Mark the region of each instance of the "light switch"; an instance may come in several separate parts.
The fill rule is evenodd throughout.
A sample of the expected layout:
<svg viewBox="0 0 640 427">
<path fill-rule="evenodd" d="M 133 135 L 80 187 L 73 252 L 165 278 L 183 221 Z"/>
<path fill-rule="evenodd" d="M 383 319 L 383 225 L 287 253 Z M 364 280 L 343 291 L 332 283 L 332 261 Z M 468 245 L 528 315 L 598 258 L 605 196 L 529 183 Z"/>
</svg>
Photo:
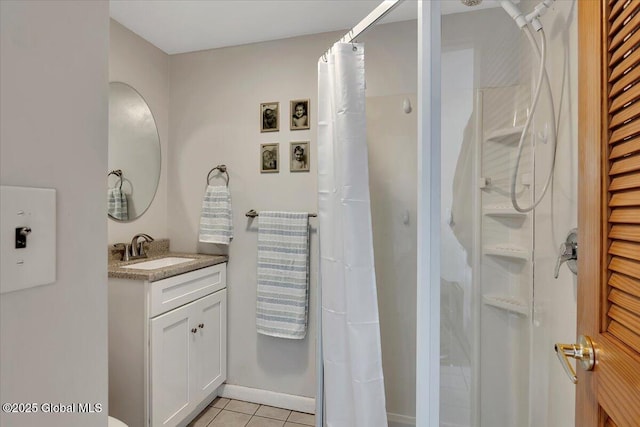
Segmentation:
<svg viewBox="0 0 640 427">
<path fill-rule="evenodd" d="M 0 186 L 0 293 L 16 291 L 55 282 L 56 278 L 56 191 L 52 189 L 8 186 Z"/>
</svg>

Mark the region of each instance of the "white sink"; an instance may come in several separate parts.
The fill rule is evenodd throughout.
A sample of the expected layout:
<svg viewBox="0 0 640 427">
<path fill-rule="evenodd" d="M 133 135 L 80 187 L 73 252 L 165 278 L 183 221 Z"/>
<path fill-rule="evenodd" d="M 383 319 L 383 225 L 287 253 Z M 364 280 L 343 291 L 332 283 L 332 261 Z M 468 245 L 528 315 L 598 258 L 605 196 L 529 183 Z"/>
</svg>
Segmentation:
<svg viewBox="0 0 640 427">
<path fill-rule="evenodd" d="M 175 257 L 165 257 L 163 258 L 157 259 L 124 266 L 122 268 L 132 269 L 149 270 L 167 267 L 188 262 L 193 261 L 195 258 Z"/>
</svg>

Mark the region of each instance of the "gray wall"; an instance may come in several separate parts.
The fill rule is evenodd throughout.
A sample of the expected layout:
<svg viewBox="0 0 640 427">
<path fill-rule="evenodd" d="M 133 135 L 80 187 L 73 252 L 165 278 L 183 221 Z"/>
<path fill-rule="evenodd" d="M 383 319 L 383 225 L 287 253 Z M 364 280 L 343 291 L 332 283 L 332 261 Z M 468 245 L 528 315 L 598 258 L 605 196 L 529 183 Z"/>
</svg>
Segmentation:
<svg viewBox="0 0 640 427">
<path fill-rule="evenodd" d="M 109 80 L 127 82 L 139 91 L 149 104 L 158 125 L 162 149 L 162 170 L 158 192 L 149 210 L 139 219 L 130 223 L 118 223 L 109 219 L 109 242 L 127 241 L 136 232 L 146 232 L 156 237 L 169 237 L 175 251 L 220 253 L 228 248 L 197 243 L 197 233 L 201 202 L 207 173 L 215 164 L 226 163 L 230 168 L 236 236 L 231 246 L 229 269 L 229 318 L 228 383 L 283 393 L 313 397 L 315 393 L 316 279 L 317 263 L 312 262 L 311 301 L 309 329 L 306 338 L 299 342 L 264 337 L 255 333 L 255 271 L 257 222 L 249 222 L 244 214 L 248 209 L 317 211 L 316 181 L 317 57 L 344 33 L 336 32 L 180 55 L 168 56 L 115 21 L 111 21 Z M 379 269 L 378 276 L 383 352 L 389 411 L 408 416 L 414 414 L 415 318 L 413 302 L 415 293 L 415 248 L 415 233 L 411 224 L 402 234 L 409 231 L 410 240 L 397 239 L 401 244 L 385 245 L 389 230 L 379 229 L 376 242 Z M 415 93 L 417 89 L 417 36 L 416 21 L 377 26 L 362 37 L 367 53 L 367 97 L 377 99 L 378 110 L 386 111 L 384 96 Z M 372 193 L 379 184 L 382 196 L 372 197 L 374 220 L 385 227 L 403 227 L 401 211 L 409 210 L 413 219 L 415 207 L 415 169 L 406 167 L 400 180 L 394 170 L 384 167 L 384 159 L 390 155 L 386 140 L 371 134 L 372 156 L 382 161 L 372 180 Z M 287 158 L 290 141 L 311 141 L 311 172 L 290 174 Z M 311 130 L 289 131 L 289 99 L 310 98 Z M 276 133 L 259 133 L 259 102 L 280 101 L 280 131 Z M 280 174 L 259 174 L 260 143 L 280 142 Z M 312 259 L 317 260 L 317 220 L 312 220 Z M 392 152 L 402 160 L 414 146 L 410 144 Z M 392 198 L 388 190 L 401 181 L 402 192 Z M 402 257 L 392 257 L 397 248 L 402 248 Z M 388 102 L 401 102 L 400 98 Z"/>
<path fill-rule="evenodd" d="M 79 2 L 67 1 L 1 1 L 0 9 L 0 184 L 8 185 L 55 188 L 57 192 L 57 280 L 52 284 L 0 295 L 0 393 L 3 402 L 70 403 L 74 402 L 101 403 L 104 410 L 98 414 L 0 414 L 0 424 L 13 427 L 40 425 L 67 427 L 107 425 L 107 338 L 106 245 L 107 241 L 105 183 L 107 161 L 108 3 L 104 1 Z"/>
<path fill-rule="evenodd" d="M 215 164 L 224 163 L 229 167 L 234 216 L 235 237 L 231 245 L 228 275 L 228 383 L 289 394 L 313 397 L 315 393 L 316 280 L 317 263 L 312 261 L 310 319 L 307 337 L 299 342 L 256 335 L 255 327 L 256 251 L 257 221 L 250 222 L 244 215 L 248 209 L 317 211 L 316 148 L 317 118 L 317 59 L 344 32 L 336 32 L 171 56 L 170 61 L 170 132 L 167 210 L 169 235 L 174 250 L 213 252 L 227 249 L 198 243 L 197 234 L 201 203 L 207 173 Z M 366 35 L 367 97 L 373 97 L 417 92 L 417 29 L 415 21 L 377 26 Z M 412 348 L 415 344 L 415 317 L 393 317 L 402 308 L 395 306 L 385 308 L 386 301 L 380 298 L 381 320 L 393 322 L 392 332 L 384 328 L 382 333 L 385 376 L 391 390 L 402 390 L 402 396 L 389 400 L 388 411 L 413 416 L 414 386 L 403 382 L 407 358 L 396 360 L 393 354 L 400 348 Z M 289 142 L 311 140 L 310 173 L 290 173 L 288 161 Z M 311 130 L 289 131 L 289 100 L 310 97 Z M 280 102 L 280 132 L 259 133 L 259 103 L 273 101 Z M 261 174 L 259 170 L 260 143 L 280 143 L 280 174 Z M 415 273 L 414 269 L 399 280 L 407 285 L 396 289 L 401 294 L 391 304 L 410 302 L 406 310 L 414 310 Z M 318 260 L 317 219 L 312 219 L 312 260 Z M 398 170 L 381 168 L 377 182 L 389 182 L 397 178 Z M 408 182 L 416 183 L 415 169 L 402 170 Z M 394 141 L 388 141 L 389 147 L 381 146 L 383 150 L 394 149 Z M 375 203 L 395 203 L 392 198 Z M 413 159 L 416 155 L 397 152 Z"/>
<path fill-rule="evenodd" d="M 301 396 L 315 396 L 316 284 L 318 251 L 317 220 L 312 219 L 311 298 L 307 337 L 302 340 L 288 340 L 257 335 L 255 326 L 257 221 L 251 221 L 243 215 L 249 210 L 285 210 L 317 212 L 316 191 L 317 59 L 339 34 L 334 33 L 170 56 L 170 135 L 168 185 L 168 225 L 173 250 L 215 252 L 222 249 L 209 244 L 198 244 L 198 229 L 200 209 L 208 171 L 217 164 L 225 163 L 229 169 L 235 236 L 229 248 L 228 283 L 228 383 Z M 310 98 L 311 130 L 289 131 L 289 99 Z M 290 141 L 311 141 L 310 173 L 290 173 L 288 159 Z M 260 143 L 280 143 L 280 174 L 261 174 L 259 168 Z M 260 133 L 259 103 L 273 101 L 280 102 L 280 132 Z M 213 182 L 225 182 L 216 177 Z"/>
</svg>

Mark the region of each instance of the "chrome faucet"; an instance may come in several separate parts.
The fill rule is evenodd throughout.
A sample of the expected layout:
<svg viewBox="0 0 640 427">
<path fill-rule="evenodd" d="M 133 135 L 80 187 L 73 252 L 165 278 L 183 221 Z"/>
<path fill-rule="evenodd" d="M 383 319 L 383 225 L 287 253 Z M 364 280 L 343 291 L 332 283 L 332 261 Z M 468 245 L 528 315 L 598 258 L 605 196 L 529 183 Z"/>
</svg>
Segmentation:
<svg viewBox="0 0 640 427">
<path fill-rule="evenodd" d="M 152 237 L 147 234 L 139 233 L 134 236 L 131 241 L 130 247 L 131 255 L 130 259 L 141 258 L 145 257 L 146 259 L 147 255 L 144 250 L 144 242 L 150 242 L 155 241 Z M 137 241 L 141 238 L 145 240 L 142 242 Z"/>
</svg>

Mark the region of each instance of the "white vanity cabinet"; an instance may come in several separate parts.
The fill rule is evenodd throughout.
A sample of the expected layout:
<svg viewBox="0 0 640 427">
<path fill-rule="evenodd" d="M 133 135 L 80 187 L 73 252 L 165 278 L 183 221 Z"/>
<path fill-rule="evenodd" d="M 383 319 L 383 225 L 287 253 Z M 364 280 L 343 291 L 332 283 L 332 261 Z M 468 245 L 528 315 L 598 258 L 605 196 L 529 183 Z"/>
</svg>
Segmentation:
<svg viewBox="0 0 640 427">
<path fill-rule="evenodd" d="M 109 278 L 109 414 L 120 419 L 130 427 L 162 427 L 183 426 L 207 405 L 217 394 L 217 388 L 226 380 L 226 262 L 153 282 L 115 278 Z"/>
<path fill-rule="evenodd" d="M 226 290 L 222 290 L 199 299 L 182 307 L 172 310 L 151 320 L 151 426 L 173 426 L 188 415 L 224 381 L 224 356 L 221 343 L 224 336 L 223 321 L 226 316 Z"/>
</svg>

